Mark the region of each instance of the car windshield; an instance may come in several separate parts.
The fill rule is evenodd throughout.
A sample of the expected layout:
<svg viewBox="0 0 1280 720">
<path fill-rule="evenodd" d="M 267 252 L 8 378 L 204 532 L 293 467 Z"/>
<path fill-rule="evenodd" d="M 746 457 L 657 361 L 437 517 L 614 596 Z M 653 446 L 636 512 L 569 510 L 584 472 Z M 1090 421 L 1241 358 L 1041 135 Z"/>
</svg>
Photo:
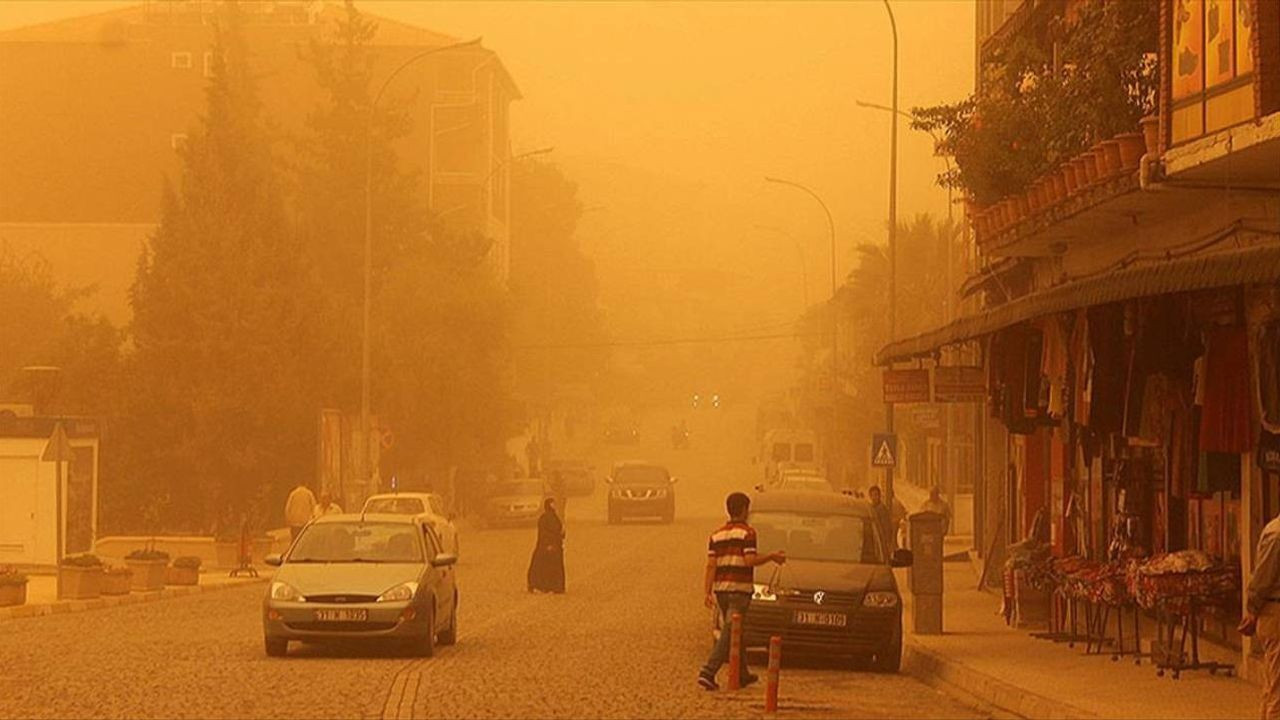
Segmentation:
<svg viewBox="0 0 1280 720">
<path fill-rule="evenodd" d="M 423 553 L 416 526 L 408 523 L 365 523 L 354 521 L 346 522 L 315 523 L 307 527 L 290 552 L 288 563 L 346 563 L 357 562 L 380 563 L 414 563 L 423 561 Z"/>
<path fill-rule="evenodd" d="M 369 513 L 404 514 L 416 515 L 426 511 L 422 500 L 414 498 L 389 497 L 391 498 L 371 498 L 365 505 L 364 512 Z"/>
<path fill-rule="evenodd" d="M 657 466 L 628 466 L 620 468 L 616 473 L 614 481 L 619 484 L 643 484 L 650 485 L 665 484 L 669 482 L 669 475 L 665 469 Z"/>
<path fill-rule="evenodd" d="M 779 511 L 751 513 L 749 523 L 756 529 L 759 552 L 763 554 L 785 549 L 789 559 L 825 561 L 864 564 L 883 564 L 884 556 L 872 524 L 860 517 L 840 514 L 825 514 Z"/>
<path fill-rule="evenodd" d="M 789 490 L 804 490 L 826 492 L 834 492 L 834 487 L 823 478 L 816 476 L 808 476 L 801 475 L 797 476 L 785 476 L 782 481 L 781 487 Z"/>
<path fill-rule="evenodd" d="M 526 480 L 503 483 L 498 490 L 500 495 L 518 496 L 543 495 L 543 485 L 541 481 L 537 480 Z"/>
</svg>

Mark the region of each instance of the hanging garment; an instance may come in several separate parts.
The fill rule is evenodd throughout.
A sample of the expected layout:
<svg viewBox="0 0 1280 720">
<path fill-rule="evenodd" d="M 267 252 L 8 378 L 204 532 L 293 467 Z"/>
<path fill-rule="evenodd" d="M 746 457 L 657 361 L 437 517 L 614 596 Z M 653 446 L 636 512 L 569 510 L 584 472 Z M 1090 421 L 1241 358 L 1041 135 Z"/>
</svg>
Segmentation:
<svg viewBox="0 0 1280 720">
<path fill-rule="evenodd" d="M 1113 304 L 1088 309 L 1088 322 L 1089 344 L 1093 360 L 1093 371 L 1090 386 L 1090 427 L 1101 435 L 1120 431 L 1122 427 L 1128 365 L 1128 343 L 1124 334 L 1123 305 Z"/>
<path fill-rule="evenodd" d="M 1271 433 L 1280 433 L 1280 322 L 1273 321 L 1264 325 L 1259 329 L 1257 346 L 1256 383 L 1261 424 Z"/>
<path fill-rule="evenodd" d="M 1241 486 L 1241 455 L 1237 453 L 1211 452 L 1201 452 L 1199 459 L 1199 473 L 1197 485 L 1197 492 L 1204 496 L 1210 496 L 1219 492 L 1227 492 L 1238 493 Z"/>
<path fill-rule="evenodd" d="M 1078 426 L 1089 426 L 1091 385 L 1093 370 L 1093 356 L 1089 341 L 1088 330 L 1089 326 L 1087 309 L 1077 311 L 1069 344 L 1069 350 L 1072 372 L 1072 404 L 1074 421 Z"/>
<path fill-rule="evenodd" d="M 1199 448 L 1201 452 L 1244 453 L 1252 450 L 1257 430 L 1254 420 L 1248 337 L 1244 327 L 1219 327 L 1209 330 L 1203 373 L 1203 386 L 1204 402 L 1201 419 Z"/>
<path fill-rule="evenodd" d="M 1051 316 L 1044 319 L 1041 324 L 1043 339 L 1041 360 L 1042 392 L 1045 396 L 1044 406 L 1049 416 L 1054 419 L 1060 419 L 1065 413 L 1068 364 L 1068 347 L 1066 334 L 1061 321 L 1057 316 Z"/>
</svg>

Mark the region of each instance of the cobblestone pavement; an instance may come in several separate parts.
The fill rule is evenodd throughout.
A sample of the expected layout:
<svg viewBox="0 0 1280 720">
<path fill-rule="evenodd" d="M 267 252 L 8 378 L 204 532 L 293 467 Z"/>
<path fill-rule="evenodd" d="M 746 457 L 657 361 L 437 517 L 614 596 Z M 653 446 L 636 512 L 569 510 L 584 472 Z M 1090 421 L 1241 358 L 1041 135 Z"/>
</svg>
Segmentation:
<svg viewBox="0 0 1280 720">
<path fill-rule="evenodd" d="M 263 585 L 146 604 L 0 622 L 0 718 L 128 717 L 133 718 L 296 717 L 537 718 L 762 717 L 763 688 L 709 693 L 696 688 L 695 674 L 709 648 L 708 617 L 699 597 L 706 535 L 719 520 L 714 515 L 726 481 L 699 474 L 698 462 L 684 461 L 679 513 L 701 512 L 702 518 L 681 518 L 672 526 L 638 523 L 605 525 L 603 491 L 591 499 L 570 501 L 567 545 L 568 593 L 562 596 L 529 595 L 523 585 L 534 532 L 531 528 L 469 532 L 458 569 L 461 596 L 459 644 L 420 661 L 374 647 L 291 646 L 289 658 L 269 659 L 263 654 L 259 608 Z M 783 666 L 780 715 L 794 717 L 978 717 L 975 712 L 911 678 L 842 669 Z"/>
</svg>

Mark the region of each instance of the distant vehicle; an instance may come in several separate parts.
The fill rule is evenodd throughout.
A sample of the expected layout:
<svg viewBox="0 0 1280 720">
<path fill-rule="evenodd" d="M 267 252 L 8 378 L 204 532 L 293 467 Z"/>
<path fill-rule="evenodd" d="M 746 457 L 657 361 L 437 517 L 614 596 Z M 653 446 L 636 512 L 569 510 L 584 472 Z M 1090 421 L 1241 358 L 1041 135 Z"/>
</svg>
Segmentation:
<svg viewBox="0 0 1280 720">
<path fill-rule="evenodd" d="M 778 490 L 753 495 L 748 521 L 756 530 L 759 553 L 786 550 L 787 563 L 776 568 L 776 582 L 760 577 L 770 570 L 758 570 L 751 606 L 744 625 L 744 640 L 749 648 L 767 647 L 771 636 L 780 635 L 789 653 L 869 659 L 878 671 L 898 672 L 903 642 L 901 597 L 891 568 L 908 566 L 913 562 L 910 550 L 896 550 L 888 557 L 874 525 L 869 503 L 849 496 Z M 713 613 L 713 633 L 719 633 L 719 613 Z"/>
<path fill-rule="evenodd" d="M 366 500 L 362 510 L 362 514 L 395 514 L 422 515 L 432 527 L 447 552 L 459 555 L 458 533 L 441 497 L 434 493 L 405 492 L 373 495 Z"/>
<path fill-rule="evenodd" d="M 805 470 L 789 469 L 782 471 L 781 475 L 771 484 L 765 487 L 770 490 L 800 490 L 812 492 L 820 492 L 833 493 L 837 492 L 833 485 L 823 476 L 815 472 Z"/>
<path fill-rule="evenodd" d="M 554 472 L 560 472 L 565 479 L 565 485 L 566 493 L 570 496 L 590 496 L 595 492 L 595 486 L 594 467 L 584 460 L 580 459 L 559 459 L 548 462 L 544 469 L 548 477 Z"/>
<path fill-rule="evenodd" d="M 612 422 L 605 427 L 605 439 L 612 444 L 637 444 L 639 441 L 639 428 L 635 423 L 627 422 Z"/>
<path fill-rule="evenodd" d="M 487 525 L 509 525 L 534 524 L 542 512 L 543 502 L 547 495 L 547 487 L 542 479 L 516 479 L 500 482 L 494 486 L 493 495 L 485 502 L 481 514 L 482 522 Z"/>
<path fill-rule="evenodd" d="M 286 656 L 290 641 L 329 642 L 363 638 L 380 638 L 406 645 L 420 656 L 433 656 L 436 645 L 453 645 L 457 639 L 458 591 L 455 574 L 456 556 L 442 551 L 438 537 L 423 517 L 404 514 L 339 514 L 324 516 L 310 523 L 285 555 L 268 555 L 266 564 L 278 567 L 263 600 L 263 625 L 265 653 L 271 657 Z"/>
<path fill-rule="evenodd" d="M 616 464 L 607 482 L 610 486 L 608 502 L 608 523 L 615 524 L 630 517 L 658 517 L 668 523 L 673 522 L 675 513 L 675 484 L 678 479 L 671 477 L 665 466 L 639 461 L 628 461 Z"/>
<path fill-rule="evenodd" d="M 793 429 L 773 429 L 766 432 L 762 443 L 761 454 L 765 467 L 764 468 L 765 480 L 773 480 L 779 477 L 781 468 L 785 466 L 806 466 L 815 468 L 819 467 L 818 446 L 815 433 L 811 430 Z"/>
</svg>

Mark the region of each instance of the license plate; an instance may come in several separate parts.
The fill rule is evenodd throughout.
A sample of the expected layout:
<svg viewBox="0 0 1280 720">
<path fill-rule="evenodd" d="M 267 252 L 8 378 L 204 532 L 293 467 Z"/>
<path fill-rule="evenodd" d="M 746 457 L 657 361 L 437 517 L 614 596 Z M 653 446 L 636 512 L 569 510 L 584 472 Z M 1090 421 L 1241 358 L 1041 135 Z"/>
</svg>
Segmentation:
<svg viewBox="0 0 1280 720">
<path fill-rule="evenodd" d="M 315 620 L 322 622 L 359 622 L 366 621 L 368 616 L 368 609 L 335 609 L 331 610 L 315 610 Z"/>
<path fill-rule="evenodd" d="M 834 613 L 799 611 L 795 611 L 793 619 L 796 624 L 814 625 L 838 627 L 845 627 L 847 623 L 847 618 L 846 614 Z"/>
</svg>

